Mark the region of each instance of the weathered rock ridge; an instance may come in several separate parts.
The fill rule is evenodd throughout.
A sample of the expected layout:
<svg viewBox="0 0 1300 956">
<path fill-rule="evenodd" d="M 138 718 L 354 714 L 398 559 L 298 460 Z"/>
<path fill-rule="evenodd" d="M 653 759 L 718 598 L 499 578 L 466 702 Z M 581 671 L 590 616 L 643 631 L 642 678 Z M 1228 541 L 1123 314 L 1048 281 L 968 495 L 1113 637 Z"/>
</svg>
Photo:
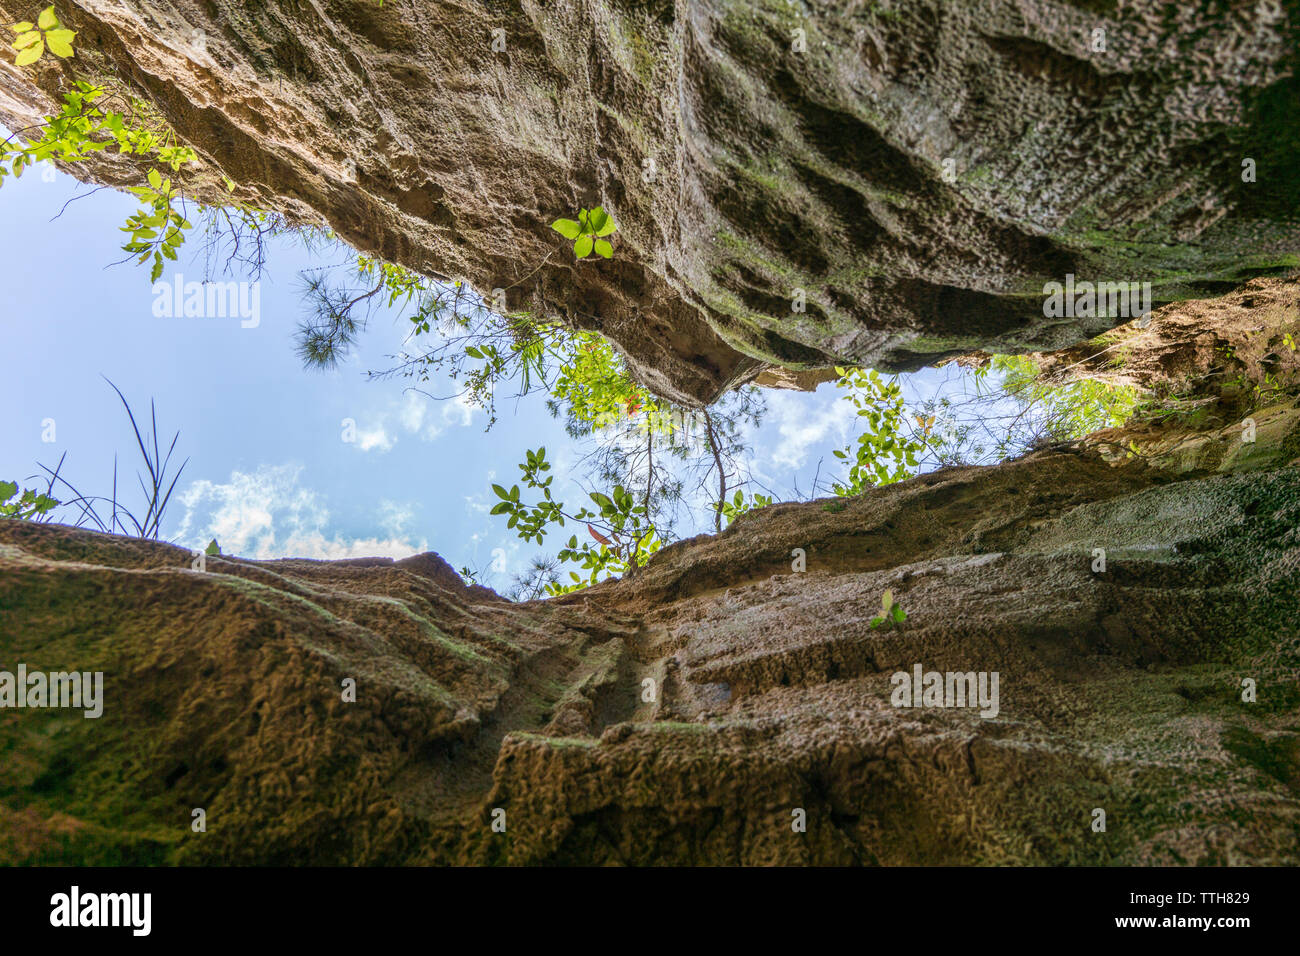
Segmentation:
<svg viewBox="0 0 1300 956">
<path fill-rule="evenodd" d="M 0 64 L 0 120 L 15 129 L 38 121 L 75 74 L 141 93 L 205 160 L 193 193 L 218 199 L 217 170 L 240 184 L 239 198 L 307 220 L 324 219 L 358 248 L 433 275 L 467 278 L 481 292 L 505 289 L 508 305 L 601 331 L 622 346 L 637 377 L 664 396 L 695 404 L 773 364 L 802 370 L 844 361 L 900 370 L 971 349 L 1060 349 L 1096 335 L 1120 319 L 1043 316 L 1045 280 L 1152 281 L 1157 303 L 1223 291 L 1239 280 L 1293 266 L 1300 247 L 1300 20 L 1295 3 L 1057 2 L 1050 0 L 817 0 L 651 0 L 533 0 L 444 4 L 421 0 L 235 3 L 230 0 L 96 0 L 59 4 L 60 16 L 79 32 L 77 58 L 21 70 Z M 598 203 L 611 210 L 621 226 L 614 260 L 575 262 L 549 222 Z M 78 173 L 120 183 L 143 174 L 108 157 Z M 29 5 L 0 0 L 0 19 L 30 18 Z M 798 289 L 807 292 L 806 312 L 790 309 Z M 1243 161 L 1255 163 L 1255 182 L 1243 181 Z"/>
<path fill-rule="evenodd" d="M 1259 446 L 1244 454 L 1241 427 L 1201 434 L 1236 451 L 1189 462 L 1175 454 L 1177 423 L 1142 436 L 1141 455 L 1112 465 L 1088 448 L 1045 449 L 995 468 L 948 468 L 847 501 L 775 505 L 739 518 L 727 531 L 670 545 L 635 575 L 560 599 L 516 605 L 462 581 L 436 556 L 335 562 L 210 559 L 200 572 L 180 548 L 56 526 L 0 521 L 0 670 L 104 672 L 103 717 L 63 709 L 0 710 L 0 863 L 429 863 L 1300 864 L 1300 402 L 1292 388 L 1262 412 Z M 998 714 L 985 718 L 972 708 L 894 707 L 891 674 L 924 670 L 999 674 Z M 887 588 L 908 614 L 901 627 L 870 627 Z M 207 832 L 191 831 L 193 809 L 206 811 Z M 806 833 L 792 830 L 795 810 L 806 814 Z"/>
</svg>

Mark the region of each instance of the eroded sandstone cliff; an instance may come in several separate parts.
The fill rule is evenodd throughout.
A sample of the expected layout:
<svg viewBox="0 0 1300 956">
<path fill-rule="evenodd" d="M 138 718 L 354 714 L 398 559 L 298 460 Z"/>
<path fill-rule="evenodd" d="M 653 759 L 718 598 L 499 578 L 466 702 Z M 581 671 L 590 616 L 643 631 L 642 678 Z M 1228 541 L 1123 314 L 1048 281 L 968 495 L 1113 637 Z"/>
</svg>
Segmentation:
<svg viewBox="0 0 1300 956">
<path fill-rule="evenodd" d="M 853 499 L 774 505 L 741 517 L 727 531 L 670 545 L 635 575 L 560 599 L 516 605 L 462 582 L 435 554 L 398 561 L 254 561 L 210 556 L 203 572 L 178 548 L 54 526 L 0 521 L 0 665 L 105 672 L 102 718 L 65 710 L 0 711 L 0 861 L 134 863 L 993 863 L 1298 864 L 1300 855 L 1300 402 L 1293 383 L 1249 411 L 1261 421 L 1255 443 L 1199 405 L 1078 446 L 1043 449 L 996 468 L 948 468 Z M 894 706 L 892 674 L 924 671 L 999 674 L 998 710 Z M 1262 349 L 1300 321 L 1297 284 L 1261 284 L 1224 301 L 1225 335 L 1249 328 Z M 1196 396 L 1233 409 L 1231 377 L 1201 374 Z M 1159 311 L 1143 335 L 1176 337 L 1191 304 Z M 872 628 L 886 589 L 908 614 L 901 626 Z M 207 832 L 192 832 L 193 809 L 206 811 Z M 1258 299 L 1258 311 L 1239 316 L 1242 295 Z M 1131 341 L 1134 367 L 1147 361 Z"/>
<path fill-rule="evenodd" d="M 336 0 L 311 6 L 291 0 L 86 0 L 57 7 L 78 36 L 78 57 L 19 69 L 0 61 L 0 120 L 13 130 L 37 122 L 76 75 L 142 94 L 205 161 L 190 187 L 197 196 L 220 197 L 218 170 L 241 185 L 238 198 L 331 226 L 359 248 L 432 275 L 467 278 L 481 293 L 504 288 L 508 305 L 599 330 L 621 345 L 638 377 L 662 395 L 695 404 L 770 364 L 802 369 L 843 362 L 907 369 L 965 350 L 1061 349 L 1099 334 L 1119 319 L 1043 317 L 1042 283 L 1072 274 L 1094 281 L 1151 281 L 1157 303 L 1224 291 L 1236 280 L 1294 266 L 1300 242 L 1300 88 L 1296 69 L 1300 21 L 1295 3 L 1065 2 L 1058 0 L 749 0 L 513 0 L 448 4 L 409 0 Z M 575 262 L 548 223 L 599 203 L 621 224 L 614 260 Z M 144 175 L 107 157 L 92 173 L 110 182 Z M 0 20 L 29 19 L 36 5 L 0 0 Z M 797 289 L 806 290 L 806 312 L 791 311 Z"/>
<path fill-rule="evenodd" d="M 636 375 L 662 395 L 694 403 L 778 364 L 786 381 L 837 360 L 901 369 L 970 350 L 1040 350 L 1047 373 L 1120 376 L 1175 398 L 1174 411 L 992 468 L 949 468 L 849 500 L 775 505 L 741 517 L 723 534 L 673 544 L 628 578 L 554 601 L 514 604 L 463 583 L 438 557 L 325 563 L 209 557 L 202 571 L 178 548 L 56 526 L 0 521 L 0 668 L 105 673 L 104 712 L 0 709 L 0 863 L 1300 863 L 1300 424 L 1296 284 L 1257 279 L 1224 300 L 1160 309 L 1150 325 L 1043 314 L 1042 283 L 1065 275 L 1153 283 L 1157 302 L 1201 296 L 1295 266 L 1300 240 L 1295 5 L 1021 0 L 866 2 L 547 0 L 496 3 L 90 0 L 57 8 L 79 35 L 76 60 L 0 70 L 0 119 L 14 129 L 38 120 L 75 75 L 143 94 L 204 160 L 189 188 L 205 199 L 227 174 L 243 200 L 331 226 L 360 248 L 427 273 L 507 290 L 509 304 L 600 330 L 622 346 Z M 998 710 L 894 707 L 891 675 L 922 670 L 999 674 Z M 621 224 L 614 260 L 573 263 L 549 221 L 598 202 Z M 108 156 L 81 173 L 125 184 L 141 171 Z M 908 613 L 902 625 L 872 628 L 886 590 Z M 0 19 L 28 19 L 35 10 L 0 0 Z M 790 311 L 795 289 L 807 290 L 807 312 Z"/>
</svg>

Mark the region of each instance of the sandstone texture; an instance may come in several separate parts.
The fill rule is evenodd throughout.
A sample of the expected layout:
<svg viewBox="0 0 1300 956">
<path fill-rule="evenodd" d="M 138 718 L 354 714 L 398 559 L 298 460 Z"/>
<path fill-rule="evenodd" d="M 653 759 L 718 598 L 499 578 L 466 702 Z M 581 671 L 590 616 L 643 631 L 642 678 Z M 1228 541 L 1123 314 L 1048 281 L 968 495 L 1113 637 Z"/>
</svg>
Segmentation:
<svg viewBox="0 0 1300 956">
<path fill-rule="evenodd" d="M 1090 375 L 1149 388 L 1161 401 L 1125 425 L 990 468 L 951 467 L 853 498 L 773 505 L 744 515 L 721 534 L 674 543 L 628 577 L 548 602 L 513 603 L 463 581 L 436 555 L 336 562 L 208 557 L 201 571 L 182 548 L 53 525 L 0 520 L 0 670 L 104 672 L 104 712 L 0 708 L 0 864 L 1300 864 L 1300 304 L 1300 99 L 1296 4 L 1157 3 L 1150 0 L 817 0 L 523 0 L 519 2 L 90 0 L 57 7 L 77 35 L 77 58 L 18 71 L 0 57 L 0 121 L 17 130 L 39 121 L 75 76 L 143 96 L 204 162 L 185 184 L 194 199 L 220 199 L 228 175 L 238 200 L 331 228 L 365 252 L 507 297 L 509 306 L 605 333 L 657 395 L 697 405 L 744 381 L 809 388 L 836 362 L 903 370 L 975 352 L 1033 351 L 1050 378 Z M 1095 281 L 1151 281 L 1158 309 L 1146 324 L 1114 316 L 1044 316 L 1042 283 L 1072 274 Z M 894 706 L 891 675 L 922 670 L 999 674 L 998 710 Z M 613 260 L 576 262 L 548 223 L 600 203 L 620 224 Z M 120 186 L 143 170 L 110 155 L 77 173 Z M 902 624 L 873 628 L 886 590 L 908 615 Z M 0 0 L 0 20 L 29 19 L 35 8 Z"/>
<path fill-rule="evenodd" d="M 1042 315 L 1042 285 L 1071 273 L 1091 281 L 1150 281 L 1157 304 L 1226 291 L 1239 280 L 1296 266 L 1300 245 L 1300 16 L 1294 3 L 1237 4 L 1099 0 L 521 0 L 445 4 L 411 0 L 336 0 L 312 5 L 286 0 L 92 0 L 59 4 L 60 17 L 78 33 L 76 59 L 19 69 L 0 58 L 0 121 L 15 130 L 39 122 L 75 75 L 143 96 L 204 160 L 187 185 L 198 198 L 224 199 L 218 171 L 241 185 L 236 198 L 310 222 L 325 221 L 356 247 L 431 275 L 466 279 L 483 294 L 502 288 L 509 307 L 599 330 L 620 345 L 638 378 L 662 396 L 695 405 L 773 365 L 805 370 L 843 362 L 906 370 L 970 349 L 1047 350 L 1076 345 L 1123 320 Z M 620 223 L 614 259 L 576 262 L 549 223 L 599 203 Z M 143 171 L 108 157 L 91 173 L 110 183 L 143 179 Z M 31 18 L 33 6 L 0 0 L 5 22 Z M 806 311 L 791 311 L 801 289 Z"/>
<path fill-rule="evenodd" d="M 1047 449 L 995 468 L 948 468 L 853 500 L 775 505 L 742 518 L 722 534 L 673 544 L 636 575 L 558 600 L 516 605 L 462 583 L 434 554 L 396 562 L 207 559 L 207 571 L 192 570 L 188 551 L 46 524 L 0 522 L 0 665 L 105 672 L 104 715 L 95 721 L 69 710 L 0 710 L 0 860 L 6 863 L 415 864 L 1298 864 L 1300 828 L 1300 471 L 1271 462 L 1247 473 L 1170 476 L 1138 460 L 1111 466 L 1092 451 Z M 891 673 L 924 669 L 1000 673 L 1000 712 L 891 706 Z M 901 627 L 871 628 L 886 588 L 908 612 Z M 207 833 L 190 831 L 192 809 L 206 810 Z M 356 703 L 343 702 L 344 679 L 356 680 Z M 1106 833 L 1091 830 L 1096 808 L 1106 811 Z M 1092 571 L 1095 549 L 1106 548 L 1106 571 Z M 795 809 L 806 813 L 806 833 L 791 830 Z M 1257 686 L 1255 703 L 1242 701 L 1244 678 Z M 793 571 L 793 549 L 805 551 L 806 572 Z M 491 830 L 495 810 L 505 810 L 506 832 Z"/>
</svg>

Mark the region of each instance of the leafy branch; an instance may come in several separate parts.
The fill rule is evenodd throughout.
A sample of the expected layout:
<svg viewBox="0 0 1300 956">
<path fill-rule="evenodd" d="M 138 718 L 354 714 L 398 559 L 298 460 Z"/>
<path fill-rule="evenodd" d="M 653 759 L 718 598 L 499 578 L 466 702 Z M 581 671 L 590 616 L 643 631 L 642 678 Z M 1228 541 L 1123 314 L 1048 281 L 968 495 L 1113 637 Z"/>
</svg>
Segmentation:
<svg viewBox="0 0 1300 956">
<path fill-rule="evenodd" d="M 544 474 L 552 467 L 545 457 L 545 447 L 536 451 L 526 450 L 526 462 L 519 464 L 524 487 L 541 493 L 540 499 L 531 504 L 522 501 L 520 484 L 514 484 L 509 490 L 496 483 L 492 487 L 499 500 L 491 510 L 492 515 L 509 515 L 507 524 L 524 542 L 533 541 L 540 545 L 553 527 L 564 527 L 566 522 L 585 523 L 590 540 L 580 540 L 575 533 L 557 554 L 559 562 L 578 566 L 586 576 L 570 571 L 571 584 L 549 583 L 545 589 L 548 594 L 562 594 L 595 583 L 604 576 L 624 573 L 631 567 L 644 565 L 661 545 L 648 516 L 646 503 L 636 503 L 632 493 L 620 484 L 614 486 L 609 494 L 590 492 L 589 497 L 596 510 L 584 506 L 574 511 L 553 497 L 551 486 L 554 476 Z"/>
<path fill-rule="evenodd" d="M 844 398 L 856 407 L 858 417 L 864 419 L 867 426 L 856 438 L 856 449 L 852 445 L 832 451 L 836 457 L 850 463 L 846 482 L 833 484 L 835 495 L 846 497 L 860 494 L 869 487 L 894 483 L 908 478 L 919 465 L 917 455 L 924 451 L 926 443 L 904 435 L 905 409 L 902 391 L 896 376 L 886 380 L 875 369 L 835 368 L 838 375 L 836 386 L 846 390 Z"/>
<path fill-rule="evenodd" d="M 22 520 L 34 520 L 39 521 L 45 518 L 60 502 L 46 494 L 24 488 L 19 496 L 19 486 L 16 482 L 0 481 L 0 517 L 16 518 Z"/>
<path fill-rule="evenodd" d="M 130 191 L 142 201 L 141 210 L 128 217 L 122 231 L 130 234 L 130 240 L 122 246 L 123 250 L 137 256 L 137 263 L 142 264 L 153 257 L 150 282 L 158 281 L 164 267 L 163 259 L 177 260 L 177 251 L 185 240 L 185 233 L 192 225 L 182 214 L 173 208 L 173 186 L 170 178 L 164 179 L 156 170 L 150 169 L 147 176 L 148 186 L 130 187 Z"/>
<path fill-rule="evenodd" d="M 125 100 L 126 111 L 110 110 L 103 105 L 112 98 L 102 87 L 76 80 L 71 91 L 64 95 L 61 111 L 38 126 L 18 131 L 0 144 L 0 184 L 7 175 L 19 176 L 33 163 L 57 159 L 66 163 L 81 161 L 116 144 L 119 154 L 143 157 L 170 169 L 173 174 L 198 157 L 191 148 L 177 144 L 173 133 L 152 120 L 148 106 L 139 100 Z M 169 177 L 165 179 L 156 168 L 150 168 L 146 175 L 147 184 L 129 189 L 141 200 L 141 208 L 127 220 L 123 229 L 130 237 L 121 247 L 142 264 L 152 258 L 151 283 L 161 275 L 164 258 L 174 260 L 190 224 L 172 205 L 179 192 Z M 19 134 L 29 134 L 39 128 L 40 134 L 20 141 Z"/>
</svg>

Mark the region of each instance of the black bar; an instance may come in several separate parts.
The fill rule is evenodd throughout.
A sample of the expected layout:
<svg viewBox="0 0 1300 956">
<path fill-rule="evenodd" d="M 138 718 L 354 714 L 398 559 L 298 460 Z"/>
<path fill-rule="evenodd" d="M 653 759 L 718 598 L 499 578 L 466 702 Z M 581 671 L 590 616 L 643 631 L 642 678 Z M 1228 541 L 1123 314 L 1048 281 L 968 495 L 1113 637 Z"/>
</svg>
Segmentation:
<svg viewBox="0 0 1300 956">
<path fill-rule="evenodd" d="M 891 926 L 914 940 L 966 944 L 1041 940 L 1045 929 L 1058 940 L 1104 939 L 1183 943 L 1195 935 L 1229 945 L 1254 938 L 1273 938 L 1292 927 L 1298 875 L 1294 869 L 1026 869 L 914 868 L 883 870 L 811 869 L 656 869 L 612 871 L 591 869 L 134 869 L 34 868 L 0 870 L 5 943 L 34 938 L 141 942 L 145 940 L 210 944 L 246 942 L 338 945 L 353 939 L 374 944 L 378 938 L 427 940 L 431 947 L 499 946 L 514 933 L 532 945 L 603 940 L 603 945 L 666 945 L 664 934 L 694 924 L 733 940 L 793 932 L 820 946 L 843 930 L 866 943 Z M 136 936 L 132 927 L 52 927 L 58 893 L 70 897 L 75 885 L 83 908 L 87 894 L 149 893 L 149 935 Z M 1148 925 L 1119 925 L 1133 919 L 1155 921 Z"/>
</svg>

